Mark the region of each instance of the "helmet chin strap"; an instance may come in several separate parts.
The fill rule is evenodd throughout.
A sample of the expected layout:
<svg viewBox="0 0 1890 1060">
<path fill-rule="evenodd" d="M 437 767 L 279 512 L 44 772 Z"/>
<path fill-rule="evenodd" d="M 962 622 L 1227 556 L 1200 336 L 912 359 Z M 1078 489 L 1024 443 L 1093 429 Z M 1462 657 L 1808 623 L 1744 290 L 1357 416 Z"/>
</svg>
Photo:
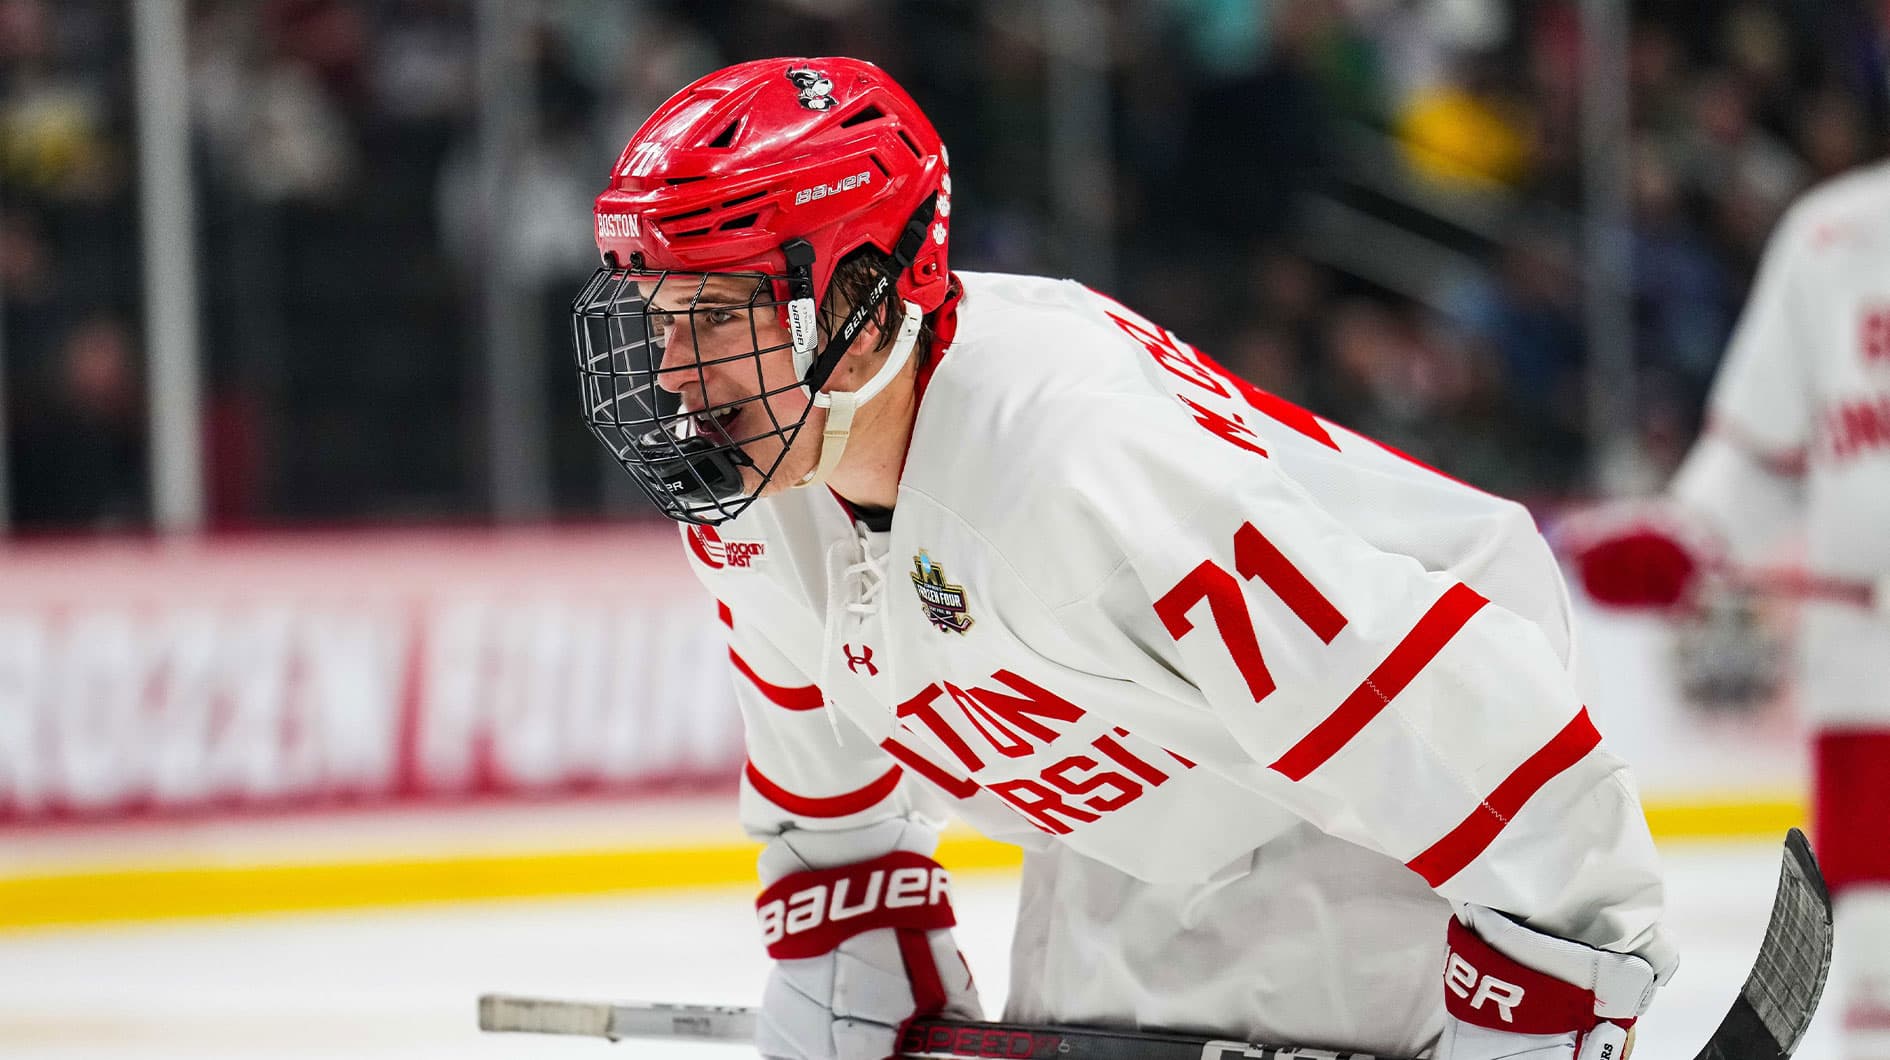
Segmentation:
<svg viewBox="0 0 1890 1060">
<path fill-rule="evenodd" d="M 838 465 L 847 447 L 853 420 L 858 410 L 885 389 L 909 360 L 923 322 L 920 308 L 910 301 L 904 301 L 904 316 L 894 342 L 885 362 L 875 374 L 855 392 L 818 392 L 813 397 L 813 405 L 829 410 L 821 441 L 820 457 L 816 467 L 794 485 L 801 487 L 823 483 Z"/>
</svg>

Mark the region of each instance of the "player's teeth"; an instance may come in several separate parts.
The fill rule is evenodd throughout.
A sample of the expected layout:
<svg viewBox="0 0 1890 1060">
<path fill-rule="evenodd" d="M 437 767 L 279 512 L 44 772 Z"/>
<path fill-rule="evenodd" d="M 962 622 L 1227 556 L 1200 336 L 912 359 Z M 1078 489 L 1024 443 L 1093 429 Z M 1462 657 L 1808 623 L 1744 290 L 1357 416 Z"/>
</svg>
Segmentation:
<svg viewBox="0 0 1890 1060">
<path fill-rule="evenodd" d="M 696 417 L 697 425 L 699 430 L 706 430 L 713 429 L 725 431 L 733 421 L 739 413 L 740 409 L 730 409 L 718 412 L 708 412 L 698 413 Z"/>
</svg>

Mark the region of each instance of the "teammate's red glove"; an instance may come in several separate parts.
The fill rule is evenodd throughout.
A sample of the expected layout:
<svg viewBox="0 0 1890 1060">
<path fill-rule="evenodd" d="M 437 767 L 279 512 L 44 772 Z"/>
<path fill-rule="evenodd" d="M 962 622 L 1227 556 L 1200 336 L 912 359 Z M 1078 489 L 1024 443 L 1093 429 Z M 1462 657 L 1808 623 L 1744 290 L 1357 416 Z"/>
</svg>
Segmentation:
<svg viewBox="0 0 1890 1060">
<path fill-rule="evenodd" d="M 1469 906 L 1463 914 L 1470 922 L 1451 918 L 1444 974 L 1446 1018 L 1436 1060 L 1626 1060 L 1632 1048 L 1632 1027 L 1651 1002 L 1657 982 L 1653 965 L 1638 956 L 1602 950 L 1541 934 L 1485 907 Z"/>
<path fill-rule="evenodd" d="M 1614 607 L 1671 608 L 1689 601 L 1702 572 L 1714 563 L 1719 551 L 1709 532 L 1673 506 L 1657 504 L 1610 505 L 1572 516 L 1559 526 L 1555 535 L 1558 546 L 1570 560 L 1586 594 L 1596 602 Z"/>
<path fill-rule="evenodd" d="M 757 1047 L 762 1056 L 790 1060 L 879 1060 L 893 1055 L 902 1024 L 915 1016 L 942 1015 L 981 1020 L 982 1011 L 972 978 L 950 932 L 954 922 L 945 870 L 930 859 L 937 835 L 917 822 L 897 820 L 845 832 L 792 831 L 776 837 L 761 854 L 760 871 L 766 887 L 756 903 L 764 941 L 776 964 L 765 990 L 757 1027 Z"/>
</svg>

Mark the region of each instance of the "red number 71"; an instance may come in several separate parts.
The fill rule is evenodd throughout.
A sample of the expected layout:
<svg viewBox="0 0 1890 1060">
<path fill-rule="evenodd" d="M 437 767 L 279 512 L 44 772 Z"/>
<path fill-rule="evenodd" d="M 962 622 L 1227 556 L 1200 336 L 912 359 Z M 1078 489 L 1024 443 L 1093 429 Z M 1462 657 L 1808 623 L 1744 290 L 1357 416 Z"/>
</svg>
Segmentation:
<svg viewBox="0 0 1890 1060">
<path fill-rule="evenodd" d="M 1257 703 L 1277 688 L 1265 662 L 1238 579 L 1212 560 L 1203 561 L 1153 604 L 1170 637 L 1178 641 L 1195 627 L 1187 615 L 1197 604 L 1205 600 L 1223 642 Z M 1242 579 L 1259 578 L 1323 643 L 1329 643 L 1348 622 L 1333 605 L 1252 523 L 1245 523 L 1233 535 L 1235 568 Z"/>
</svg>

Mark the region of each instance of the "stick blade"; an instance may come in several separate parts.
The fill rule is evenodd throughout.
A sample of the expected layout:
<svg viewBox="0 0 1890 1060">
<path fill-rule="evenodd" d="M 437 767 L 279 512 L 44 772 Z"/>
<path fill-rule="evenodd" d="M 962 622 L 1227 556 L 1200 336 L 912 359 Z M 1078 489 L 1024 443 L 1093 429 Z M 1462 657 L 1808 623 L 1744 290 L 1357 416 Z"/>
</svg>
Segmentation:
<svg viewBox="0 0 1890 1060">
<path fill-rule="evenodd" d="M 614 1041 L 625 1038 L 689 1039 L 730 1042 L 753 1042 L 755 1030 L 756 1010 L 738 1006 L 690 1005 L 634 1002 L 614 1004 L 488 994 L 479 998 L 479 1028 L 484 1031 L 574 1035 L 606 1038 Z"/>
<path fill-rule="evenodd" d="M 1834 941 L 1830 895 L 1805 834 L 1794 827 L 1787 836 L 1778 889 L 1758 957 L 1737 1001 L 1696 1060 L 1784 1060 L 1795 1053 L 1817 1009 L 1830 970 Z"/>
<path fill-rule="evenodd" d="M 478 1003 L 479 1027 L 482 1031 L 557 1034 L 610 1037 L 610 1005 L 565 1001 L 553 1001 L 505 995 L 489 994 L 480 997 Z"/>
</svg>

